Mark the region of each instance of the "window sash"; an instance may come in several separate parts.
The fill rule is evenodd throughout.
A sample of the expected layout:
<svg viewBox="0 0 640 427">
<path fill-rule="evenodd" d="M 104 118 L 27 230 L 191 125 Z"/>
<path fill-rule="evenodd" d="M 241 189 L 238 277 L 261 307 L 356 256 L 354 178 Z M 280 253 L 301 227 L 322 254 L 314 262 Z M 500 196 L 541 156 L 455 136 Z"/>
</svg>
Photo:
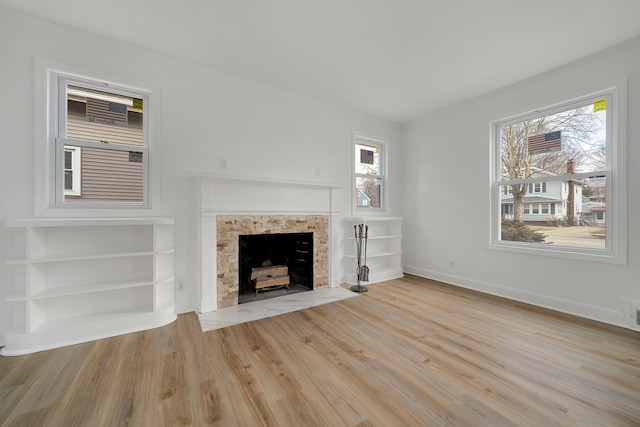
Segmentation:
<svg viewBox="0 0 640 427">
<path fill-rule="evenodd" d="M 84 201 L 80 202 L 64 200 L 64 196 L 71 194 L 66 191 L 56 191 L 56 203 L 59 205 L 64 205 L 72 203 L 74 207 L 79 206 L 83 206 L 91 207 L 95 205 L 115 205 L 125 207 L 139 207 L 142 205 L 148 205 L 148 178 L 149 174 L 148 147 L 131 146 L 127 145 L 98 143 L 91 141 L 79 140 L 67 138 L 56 138 L 55 143 L 55 150 L 56 164 L 64 166 L 64 159 L 65 147 L 94 148 L 102 150 L 106 150 L 126 152 L 138 152 L 142 153 L 143 161 L 142 165 L 143 171 L 143 198 L 142 202 L 119 201 L 106 201 L 90 202 Z M 64 189 L 64 178 L 65 168 L 61 167 L 56 170 L 55 181 L 55 189 Z M 79 176 L 73 178 L 80 180 Z"/>
<path fill-rule="evenodd" d="M 91 80 L 73 77 L 60 73 L 54 73 L 57 94 L 55 126 L 52 130 L 51 155 L 52 162 L 51 175 L 51 195 L 55 207 L 92 208 L 110 207 L 127 208 L 150 208 L 150 120 L 150 97 L 148 93 L 142 90 L 130 90 L 119 85 L 103 84 Z M 143 157 L 142 167 L 143 175 L 142 201 L 107 201 L 103 200 L 93 201 L 84 201 L 66 200 L 64 196 L 70 193 L 64 189 L 64 145 L 76 147 L 83 147 L 117 151 L 141 152 Z M 137 146 L 82 140 L 67 137 L 68 112 L 67 107 L 67 86 L 73 86 L 135 98 L 142 99 L 144 107 L 143 122 L 143 146 Z"/>
<path fill-rule="evenodd" d="M 386 208 L 386 169 L 387 165 L 386 160 L 386 145 L 384 142 L 356 135 L 354 135 L 352 143 L 352 152 L 354 157 L 352 161 L 353 173 L 353 188 L 354 193 L 352 198 L 354 211 L 384 211 Z M 358 161 L 356 150 L 356 145 L 361 145 L 370 147 L 376 149 L 378 157 L 378 174 L 356 172 L 357 168 L 356 164 Z M 358 202 L 358 181 L 362 179 L 367 180 L 375 180 L 377 189 L 377 198 L 378 206 L 374 207 L 370 206 L 360 206 Z"/>
</svg>

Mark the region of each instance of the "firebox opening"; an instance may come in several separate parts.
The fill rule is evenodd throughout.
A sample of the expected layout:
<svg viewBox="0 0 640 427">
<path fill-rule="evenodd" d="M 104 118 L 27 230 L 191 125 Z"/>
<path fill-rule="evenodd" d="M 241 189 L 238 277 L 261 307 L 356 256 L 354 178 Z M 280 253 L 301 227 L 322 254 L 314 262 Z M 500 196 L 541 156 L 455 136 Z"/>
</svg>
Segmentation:
<svg viewBox="0 0 640 427">
<path fill-rule="evenodd" d="M 238 303 L 244 303 L 292 293 L 313 290 L 313 233 L 303 233 L 239 235 L 239 284 Z M 256 278 L 261 276 L 260 271 L 266 271 L 275 275 L 261 285 L 257 282 Z M 273 266 L 273 272 L 265 268 Z"/>
</svg>

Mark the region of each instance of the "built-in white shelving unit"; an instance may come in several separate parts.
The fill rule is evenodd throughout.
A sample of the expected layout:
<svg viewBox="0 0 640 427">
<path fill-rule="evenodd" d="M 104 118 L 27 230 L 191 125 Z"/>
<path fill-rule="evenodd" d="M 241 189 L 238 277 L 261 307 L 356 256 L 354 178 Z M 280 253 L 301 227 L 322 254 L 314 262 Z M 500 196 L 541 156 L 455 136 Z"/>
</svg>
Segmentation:
<svg viewBox="0 0 640 427">
<path fill-rule="evenodd" d="M 11 267 L 13 280 L 5 298 L 13 307 L 14 328 L 5 334 L 6 345 L 0 355 L 19 355 L 162 326 L 176 319 L 174 295 L 174 221 L 170 218 L 115 218 L 111 219 L 33 219 L 8 221 L 6 225 L 11 232 L 13 253 L 6 263 Z"/>
<path fill-rule="evenodd" d="M 353 284 L 357 283 L 356 271 L 357 267 L 357 258 L 356 241 L 354 233 L 354 226 L 361 224 L 368 226 L 367 255 L 366 263 L 370 270 L 368 282 L 362 282 L 363 285 L 403 277 L 402 264 L 402 217 L 364 216 L 366 217 L 348 217 L 344 219 L 345 229 L 344 247 L 346 256 L 345 269 L 345 282 Z"/>
</svg>

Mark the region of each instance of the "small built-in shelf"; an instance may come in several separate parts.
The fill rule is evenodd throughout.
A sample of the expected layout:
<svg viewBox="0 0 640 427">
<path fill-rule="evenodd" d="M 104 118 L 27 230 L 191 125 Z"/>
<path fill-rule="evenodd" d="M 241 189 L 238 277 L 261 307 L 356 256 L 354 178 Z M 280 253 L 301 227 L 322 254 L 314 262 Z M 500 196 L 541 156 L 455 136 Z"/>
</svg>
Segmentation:
<svg viewBox="0 0 640 427">
<path fill-rule="evenodd" d="M 344 246 L 345 250 L 345 270 L 344 281 L 353 284 L 357 282 L 357 276 L 355 272 L 357 268 L 357 240 L 354 234 L 354 228 L 361 224 L 367 227 L 366 252 L 366 264 L 369 269 L 368 281 L 361 284 L 374 283 L 403 277 L 402 264 L 402 234 L 401 230 L 402 218 L 390 216 L 355 216 L 344 218 L 345 230 Z M 361 263 L 364 263 L 365 241 L 361 249 Z"/>
</svg>

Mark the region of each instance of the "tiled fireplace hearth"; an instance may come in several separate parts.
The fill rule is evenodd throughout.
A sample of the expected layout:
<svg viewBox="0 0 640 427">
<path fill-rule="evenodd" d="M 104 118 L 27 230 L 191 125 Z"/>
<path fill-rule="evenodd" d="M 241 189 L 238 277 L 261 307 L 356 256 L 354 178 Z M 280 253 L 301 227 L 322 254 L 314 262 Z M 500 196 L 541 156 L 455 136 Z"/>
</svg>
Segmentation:
<svg viewBox="0 0 640 427">
<path fill-rule="evenodd" d="M 313 290 L 338 287 L 342 279 L 340 261 L 342 254 L 339 242 L 340 219 L 344 216 L 341 207 L 350 200 L 344 185 L 315 182 L 303 182 L 220 175 L 209 173 L 190 172 L 197 185 L 198 232 L 199 240 L 198 256 L 200 268 L 197 301 L 199 312 L 204 313 L 238 304 L 239 283 L 239 236 L 261 234 L 313 233 Z"/>
<path fill-rule="evenodd" d="M 217 215 L 216 223 L 217 308 L 227 307 L 238 303 L 239 281 L 239 235 L 291 233 L 313 233 L 313 289 L 329 288 L 329 217 L 325 215 Z"/>
</svg>

